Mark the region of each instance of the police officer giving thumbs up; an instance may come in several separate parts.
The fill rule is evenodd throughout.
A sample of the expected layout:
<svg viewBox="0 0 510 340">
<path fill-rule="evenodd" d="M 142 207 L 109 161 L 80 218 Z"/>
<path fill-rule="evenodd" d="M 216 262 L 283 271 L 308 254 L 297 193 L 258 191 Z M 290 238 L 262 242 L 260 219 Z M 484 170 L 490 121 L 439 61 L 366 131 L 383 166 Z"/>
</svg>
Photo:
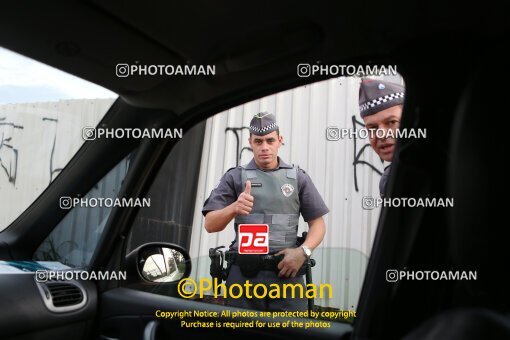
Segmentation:
<svg viewBox="0 0 510 340">
<path fill-rule="evenodd" d="M 288 165 L 277 155 L 283 139 L 273 114 L 263 112 L 254 116 L 250 123 L 250 131 L 249 144 L 253 151 L 253 158 L 248 164 L 230 169 L 223 175 L 219 183 L 205 202 L 202 211 L 205 218 L 205 229 L 210 233 L 223 231 L 232 219 L 234 219 L 235 238 L 229 249 L 229 271 L 226 281 L 227 287 L 236 283 L 242 285 L 247 281 L 254 286 L 258 284 L 266 285 L 268 289 L 271 284 L 282 286 L 290 283 L 304 285 L 304 266 L 314 250 L 323 240 L 326 228 L 323 217 L 329 210 L 307 173 L 299 167 Z M 260 310 L 307 310 L 307 297 L 285 298 L 283 296 L 258 298 L 244 295 L 239 298 L 227 298 L 227 305 Z M 239 228 L 241 224 L 258 225 L 268 225 L 268 254 L 253 255 L 239 254 Z M 302 244 L 298 247 L 298 224 L 300 213 L 309 226 L 308 235 Z"/>
</svg>

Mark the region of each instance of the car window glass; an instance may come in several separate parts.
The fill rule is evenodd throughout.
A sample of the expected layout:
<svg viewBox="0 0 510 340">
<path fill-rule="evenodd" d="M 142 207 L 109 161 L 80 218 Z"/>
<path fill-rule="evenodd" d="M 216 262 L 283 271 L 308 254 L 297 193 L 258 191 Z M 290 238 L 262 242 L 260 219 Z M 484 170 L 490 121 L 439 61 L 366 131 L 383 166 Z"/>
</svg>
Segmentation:
<svg viewBox="0 0 510 340">
<path fill-rule="evenodd" d="M 112 210 L 111 206 L 105 205 L 101 206 L 100 205 L 93 207 L 77 206 L 73 207 L 41 244 L 34 254 L 33 259 L 39 261 L 56 261 L 73 268 L 86 268 L 90 261 L 97 245 L 104 230 L 105 225 Z M 109 198 L 114 199 L 117 197 L 132 160 L 134 156 L 134 152 L 127 156 L 113 168 L 83 197 L 84 199 L 97 198 L 105 199 Z"/>
<path fill-rule="evenodd" d="M 94 84 L 0 47 L 0 232 L 15 220 L 22 212 L 26 210 L 59 174 L 84 143 L 81 129 L 85 126 L 96 126 L 118 96 L 114 93 Z"/>
</svg>

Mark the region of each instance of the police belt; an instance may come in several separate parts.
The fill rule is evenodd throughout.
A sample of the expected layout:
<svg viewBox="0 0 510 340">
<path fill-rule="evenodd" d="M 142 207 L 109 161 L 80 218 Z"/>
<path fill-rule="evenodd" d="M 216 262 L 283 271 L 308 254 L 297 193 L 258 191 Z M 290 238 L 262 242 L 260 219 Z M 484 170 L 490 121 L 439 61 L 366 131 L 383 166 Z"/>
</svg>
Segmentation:
<svg viewBox="0 0 510 340">
<path fill-rule="evenodd" d="M 280 270 L 278 268 L 278 264 L 284 257 L 284 255 L 266 254 L 239 254 L 236 252 L 228 252 L 227 259 L 230 265 L 238 265 L 243 275 L 247 277 L 253 277 L 257 275 L 259 271 L 272 271 L 278 274 Z M 307 262 L 305 262 L 296 275 L 304 275 L 306 272 Z"/>
</svg>

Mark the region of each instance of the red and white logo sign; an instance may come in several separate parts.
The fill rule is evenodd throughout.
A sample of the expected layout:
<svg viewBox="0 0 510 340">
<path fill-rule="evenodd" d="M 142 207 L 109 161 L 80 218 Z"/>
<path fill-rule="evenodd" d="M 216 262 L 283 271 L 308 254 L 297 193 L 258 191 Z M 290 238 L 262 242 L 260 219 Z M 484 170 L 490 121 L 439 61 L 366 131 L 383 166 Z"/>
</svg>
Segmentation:
<svg viewBox="0 0 510 340">
<path fill-rule="evenodd" d="M 269 224 L 240 224 L 238 227 L 239 246 L 238 250 L 239 254 L 269 254 Z"/>
</svg>

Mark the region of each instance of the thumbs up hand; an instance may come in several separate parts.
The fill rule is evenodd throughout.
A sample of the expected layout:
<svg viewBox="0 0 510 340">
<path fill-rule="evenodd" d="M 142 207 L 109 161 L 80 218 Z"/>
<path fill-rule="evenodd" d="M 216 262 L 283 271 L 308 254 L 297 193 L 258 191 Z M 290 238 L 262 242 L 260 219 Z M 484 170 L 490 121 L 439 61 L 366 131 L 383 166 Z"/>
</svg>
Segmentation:
<svg viewBox="0 0 510 340">
<path fill-rule="evenodd" d="M 248 179 L 245 186 L 245 191 L 240 194 L 237 200 L 234 204 L 235 214 L 238 215 L 248 215 L 251 211 L 253 207 L 254 198 L 251 194 L 251 183 Z"/>
</svg>

